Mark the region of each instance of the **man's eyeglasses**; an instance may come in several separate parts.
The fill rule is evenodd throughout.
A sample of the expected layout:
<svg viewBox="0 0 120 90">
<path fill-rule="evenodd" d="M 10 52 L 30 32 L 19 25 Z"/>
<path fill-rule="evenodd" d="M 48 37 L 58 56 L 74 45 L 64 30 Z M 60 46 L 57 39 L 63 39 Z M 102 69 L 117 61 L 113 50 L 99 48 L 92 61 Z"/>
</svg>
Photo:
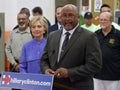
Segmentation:
<svg viewBox="0 0 120 90">
<path fill-rule="evenodd" d="M 111 20 L 105 19 L 99 19 L 100 23 L 102 21 L 106 22 Z"/>
<path fill-rule="evenodd" d="M 71 19 L 77 17 L 75 15 L 71 14 L 67 15 L 62 15 L 63 20 L 64 19 L 68 18 Z"/>
<path fill-rule="evenodd" d="M 26 18 L 18 18 L 19 21 L 22 20 L 24 21 L 28 19 Z"/>
</svg>

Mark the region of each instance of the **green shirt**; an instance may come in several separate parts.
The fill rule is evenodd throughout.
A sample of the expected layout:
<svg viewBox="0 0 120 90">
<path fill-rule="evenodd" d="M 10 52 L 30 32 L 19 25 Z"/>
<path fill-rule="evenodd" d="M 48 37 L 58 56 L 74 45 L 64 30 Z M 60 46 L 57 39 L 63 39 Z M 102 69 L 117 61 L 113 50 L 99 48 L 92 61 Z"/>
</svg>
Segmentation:
<svg viewBox="0 0 120 90">
<path fill-rule="evenodd" d="M 79 23 L 80 26 L 86 23 L 84 23 L 84 18 L 81 14 L 80 16 Z"/>
<path fill-rule="evenodd" d="M 91 25 L 87 27 L 85 23 L 84 25 L 81 25 L 81 27 L 88 30 L 92 32 L 95 32 L 97 30 L 97 26 L 93 24 L 91 24 Z"/>
</svg>

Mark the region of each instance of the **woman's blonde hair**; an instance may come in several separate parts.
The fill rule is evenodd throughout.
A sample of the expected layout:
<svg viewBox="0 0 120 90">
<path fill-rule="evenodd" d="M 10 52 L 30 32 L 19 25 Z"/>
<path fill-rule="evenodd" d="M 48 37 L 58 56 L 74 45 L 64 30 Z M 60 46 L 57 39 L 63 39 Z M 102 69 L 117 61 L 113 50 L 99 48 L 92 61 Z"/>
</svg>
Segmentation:
<svg viewBox="0 0 120 90">
<path fill-rule="evenodd" d="M 45 32 L 43 36 L 47 38 L 48 34 L 48 24 L 46 20 L 43 16 L 34 16 L 30 21 L 30 29 L 34 23 L 38 21 L 40 22 L 45 29 Z"/>
</svg>

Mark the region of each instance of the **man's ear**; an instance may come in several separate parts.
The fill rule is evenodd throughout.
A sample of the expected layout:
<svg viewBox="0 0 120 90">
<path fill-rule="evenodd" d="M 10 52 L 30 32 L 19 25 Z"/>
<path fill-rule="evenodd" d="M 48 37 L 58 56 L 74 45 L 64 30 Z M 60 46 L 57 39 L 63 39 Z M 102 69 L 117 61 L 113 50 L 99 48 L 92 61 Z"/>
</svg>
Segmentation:
<svg viewBox="0 0 120 90">
<path fill-rule="evenodd" d="M 78 15 L 78 22 L 80 19 L 80 15 Z"/>
</svg>

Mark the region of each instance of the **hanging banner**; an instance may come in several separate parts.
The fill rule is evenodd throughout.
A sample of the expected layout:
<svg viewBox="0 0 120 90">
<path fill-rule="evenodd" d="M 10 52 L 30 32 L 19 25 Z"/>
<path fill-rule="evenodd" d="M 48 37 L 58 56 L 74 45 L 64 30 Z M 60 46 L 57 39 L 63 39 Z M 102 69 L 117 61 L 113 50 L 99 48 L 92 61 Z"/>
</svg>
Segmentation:
<svg viewBox="0 0 120 90">
<path fill-rule="evenodd" d="M 102 4 L 102 0 L 94 0 L 94 12 L 100 12 L 100 9 Z"/>
</svg>

